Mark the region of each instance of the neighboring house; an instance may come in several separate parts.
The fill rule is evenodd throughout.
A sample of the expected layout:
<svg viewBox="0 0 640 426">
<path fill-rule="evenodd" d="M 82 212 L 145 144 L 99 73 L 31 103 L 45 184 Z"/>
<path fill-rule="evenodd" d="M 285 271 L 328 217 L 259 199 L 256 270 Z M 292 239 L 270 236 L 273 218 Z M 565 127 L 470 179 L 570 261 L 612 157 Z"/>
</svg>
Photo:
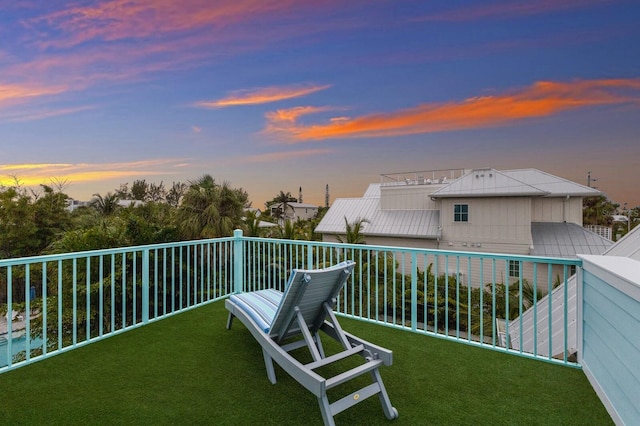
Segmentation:
<svg viewBox="0 0 640 426">
<path fill-rule="evenodd" d="M 526 311 L 518 318 L 511 320 L 509 327 L 509 332 L 511 347 L 520 349 L 522 335 L 522 350 L 534 354 L 534 346 L 538 355 L 547 357 L 550 349 L 552 356 L 563 358 L 563 353 L 565 333 L 564 320 L 565 305 L 563 301 L 565 296 L 565 284 L 562 284 L 553 290 L 551 297 L 547 296 L 539 300 L 535 306 Z M 566 282 L 566 295 L 568 302 L 566 309 L 567 321 L 567 345 L 570 354 L 576 352 L 578 347 L 577 334 L 576 294 L 577 290 L 575 274 Z M 630 232 L 604 252 L 603 256 L 611 256 L 626 257 L 640 261 L 640 227 L 637 227 Z M 553 332 L 551 346 L 548 337 L 549 321 L 549 304 L 551 300 L 551 325 Z M 534 323 L 537 323 L 538 338 L 534 340 Z"/>
<path fill-rule="evenodd" d="M 76 209 L 82 207 L 87 207 L 89 204 L 89 202 L 76 200 L 72 198 L 68 198 L 67 201 L 67 211 L 72 212 Z"/>
<path fill-rule="evenodd" d="M 613 243 L 582 228 L 582 201 L 584 197 L 600 195 L 599 191 L 535 169 L 527 169 L 500 171 L 489 168 L 484 169 L 417 172 L 382 176 L 382 183 L 370 185 L 362 198 L 337 199 L 314 231 L 322 236 L 324 241 L 336 241 L 336 236 L 345 234 L 345 218 L 349 223 L 365 218 L 362 231 L 367 244 L 439 249 L 455 251 L 500 253 L 574 258 L 578 254 L 601 254 Z M 520 276 L 520 267 L 517 261 L 506 268 L 510 279 Z M 523 271 L 526 277 L 531 271 Z"/>
<path fill-rule="evenodd" d="M 269 206 L 272 216 L 276 217 L 280 217 L 280 221 L 283 223 L 288 220 L 294 222 L 300 220 L 305 220 L 314 218 L 317 214 L 319 207 L 311 204 L 295 202 L 291 202 L 287 203 L 276 203 Z"/>
<path fill-rule="evenodd" d="M 135 207 L 139 207 L 145 205 L 145 202 L 140 200 L 118 199 L 117 202 L 118 206 L 127 208 L 132 206 Z"/>
</svg>

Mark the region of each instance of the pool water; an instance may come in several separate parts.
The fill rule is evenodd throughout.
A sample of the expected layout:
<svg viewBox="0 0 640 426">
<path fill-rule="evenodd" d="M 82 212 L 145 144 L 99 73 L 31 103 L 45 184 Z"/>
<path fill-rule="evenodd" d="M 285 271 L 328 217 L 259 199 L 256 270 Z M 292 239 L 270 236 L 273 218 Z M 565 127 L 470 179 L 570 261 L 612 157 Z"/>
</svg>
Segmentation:
<svg viewBox="0 0 640 426">
<path fill-rule="evenodd" d="M 13 338 L 11 344 L 11 355 L 12 357 L 26 350 L 27 345 L 27 341 L 26 336 L 22 336 Z M 3 336 L 0 336 L 0 367 L 7 366 L 9 361 L 8 355 L 8 349 L 9 347 L 7 337 Z M 36 349 L 42 347 L 42 338 L 34 338 L 36 339 L 31 339 L 30 346 L 31 349 Z"/>
</svg>

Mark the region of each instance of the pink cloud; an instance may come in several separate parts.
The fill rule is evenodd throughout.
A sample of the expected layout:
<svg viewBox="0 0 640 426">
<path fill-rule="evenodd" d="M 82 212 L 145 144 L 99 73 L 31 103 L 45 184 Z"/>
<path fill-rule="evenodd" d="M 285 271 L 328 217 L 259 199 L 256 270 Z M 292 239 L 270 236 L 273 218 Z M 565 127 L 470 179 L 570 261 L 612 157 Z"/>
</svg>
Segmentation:
<svg viewBox="0 0 640 426">
<path fill-rule="evenodd" d="M 266 88 L 252 89 L 237 91 L 226 97 L 215 101 L 201 101 L 194 104 L 199 107 L 210 108 L 217 108 L 233 106 L 248 105 L 252 105 L 268 103 L 305 96 L 329 88 L 330 85 L 310 85 L 306 86 L 267 87 Z"/>
</svg>

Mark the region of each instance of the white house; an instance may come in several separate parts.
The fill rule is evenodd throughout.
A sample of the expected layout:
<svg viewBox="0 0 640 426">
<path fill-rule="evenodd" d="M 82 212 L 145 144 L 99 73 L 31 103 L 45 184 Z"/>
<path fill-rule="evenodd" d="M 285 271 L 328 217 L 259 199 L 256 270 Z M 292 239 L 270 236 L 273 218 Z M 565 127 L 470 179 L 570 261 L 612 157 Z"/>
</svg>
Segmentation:
<svg viewBox="0 0 640 426">
<path fill-rule="evenodd" d="M 600 195 L 599 191 L 535 169 L 525 169 L 500 171 L 490 168 L 468 170 L 444 170 L 383 175 L 381 183 L 370 185 L 362 198 L 337 198 L 314 232 L 321 234 L 324 241 L 336 241 L 336 236 L 345 234 L 345 220 L 351 223 L 364 218 L 362 231 L 367 244 L 426 248 L 470 252 L 481 252 L 573 258 L 578 254 L 602 254 L 612 242 L 582 227 L 582 201 L 584 197 Z M 509 278 L 520 277 L 519 262 L 513 262 L 507 266 Z"/>
<path fill-rule="evenodd" d="M 281 221 L 284 222 L 288 220 L 294 222 L 300 220 L 305 220 L 314 218 L 317 214 L 319 207 L 312 204 L 296 202 L 290 202 L 288 203 L 275 203 L 270 206 L 271 214 L 274 216 L 280 216 Z"/>
</svg>

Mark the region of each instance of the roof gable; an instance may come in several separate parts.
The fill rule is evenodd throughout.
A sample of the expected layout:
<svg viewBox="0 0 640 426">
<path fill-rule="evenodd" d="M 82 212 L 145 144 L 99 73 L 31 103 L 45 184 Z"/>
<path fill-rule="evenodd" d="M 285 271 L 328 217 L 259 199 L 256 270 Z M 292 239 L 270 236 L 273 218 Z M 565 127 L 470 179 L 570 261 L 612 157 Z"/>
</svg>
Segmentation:
<svg viewBox="0 0 640 426">
<path fill-rule="evenodd" d="M 535 169 L 518 169 L 514 170 L 501 171 L 503 174 L 510 177 L 526 183 L 546 192 L 551 196 L 596 196 L 602 193 L 597 190 L 551 174 Z"/>
<path fill-rule="evenodd" d="M 448 185 L 430 195 L 434 198 L 471 197 L 486 197 L 491 196 L 495 197 L 512 196 L 543 196 L 549 194 L 545 191 L 535 187 L 494 169 L 474 169 L 469 173 L 453 181 Z"/>
</svg>

